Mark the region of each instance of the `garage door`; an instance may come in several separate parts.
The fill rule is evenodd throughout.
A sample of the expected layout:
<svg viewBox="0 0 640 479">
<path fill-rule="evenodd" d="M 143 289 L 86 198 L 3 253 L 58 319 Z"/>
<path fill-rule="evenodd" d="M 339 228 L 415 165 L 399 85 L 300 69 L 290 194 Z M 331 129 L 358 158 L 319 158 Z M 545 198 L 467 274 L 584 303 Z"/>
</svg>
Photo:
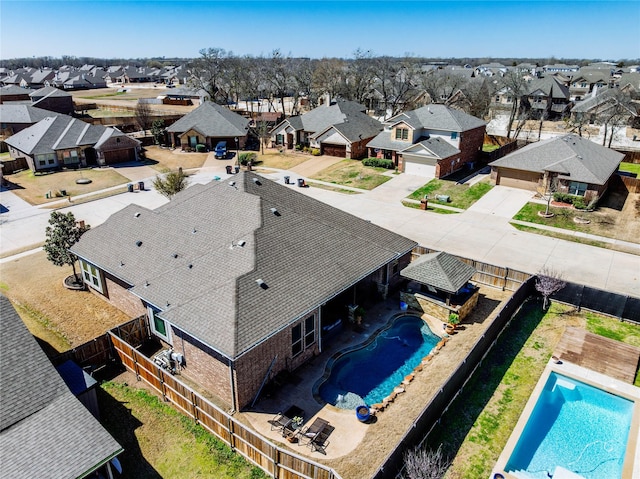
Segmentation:
<svg viewBox="0 0 640 479">
<path fill-rule="evenodd" d="M 345 158 L 346 156 L 346 145 L 321 144 L 321 151 L 323 155 Z"/>
<path fill-rule="evenodd" d="M 129 149 L 113 150 L 104 152 L 104 156 L 105 164 L 109 165 L 112 164 L 128 161 L 135 161 L 135 149 L 131 148 Z"/>
<path fill-rule="evenodd" d="M 500 168 L 499 171 L 500 176 L 499 179 L 499 185 L 512 187 L 534 191 L 537 189 L 540 177 L 539 173 L 504 168 Z"/>
<path fill-rule="evenodd" d="M 404 160 L 405 173 L 418 176 L 433 178 L 435 178 L 435 165 L 429 164 L 419 161 L 411 159 L 405 157 Z"/>
</svg>

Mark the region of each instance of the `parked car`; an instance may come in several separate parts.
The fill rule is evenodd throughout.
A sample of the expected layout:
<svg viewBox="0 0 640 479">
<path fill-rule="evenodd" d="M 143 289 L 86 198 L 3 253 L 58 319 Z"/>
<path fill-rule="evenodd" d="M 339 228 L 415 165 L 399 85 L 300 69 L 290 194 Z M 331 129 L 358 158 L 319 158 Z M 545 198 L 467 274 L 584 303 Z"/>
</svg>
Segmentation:
<svg viewBox="0 0 640 479">
<path fill-rule="evenodd" d="M 216 159 L 225 159 L 227 155 L 227 142 L 225 141 L 219 141 L 215 147 L 214 151 L 214 155 Z"/>
</svg>

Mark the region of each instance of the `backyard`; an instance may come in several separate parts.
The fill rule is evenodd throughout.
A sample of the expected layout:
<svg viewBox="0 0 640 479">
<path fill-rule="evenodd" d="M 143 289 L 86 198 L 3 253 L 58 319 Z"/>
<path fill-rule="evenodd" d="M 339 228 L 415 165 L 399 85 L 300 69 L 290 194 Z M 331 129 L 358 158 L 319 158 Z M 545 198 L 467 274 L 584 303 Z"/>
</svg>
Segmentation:
<svg viewBox="0 0 640 479">
<path fill-rule="evenodd" d="M 410 195 L 406 198 L 414 200 L 421 200 L 427 195 L 429 203 L 439 203 L 448 206 L 461 209 L 466 209 L 474 203 L 490 190 L 493 189 L 489 179 L 485 179 L 473 185 L 459 184 L 455 181 L 433 179 Z M 439 201 L 437 196 L 448 196 L 451 201 Z M 450 213 L 450 211 L 436 208 L 432 211 Z"/>
<path fill-rule="evenodd" d="M 445 479 L 484 478 L 489 476 L 546 364 L 567 326 L 581 327 L 593 333 L 640 347 L 640 326 L 621 322 L 616 319 L 584 311 L 578 314 L 573 307 L 553 303 L 547 313 L 543 312 L 540 301 L 529 300 L 503 333 L 495 346 L 470 380 L 461 394 L 451 405 L 429 437 L 426 443 L 428 448 L 434 450 L 441 445 L 444 455 L 454 459 Z M 640 387 L 640 374 L 636 375 L 635 385 Z"/>
</svg>

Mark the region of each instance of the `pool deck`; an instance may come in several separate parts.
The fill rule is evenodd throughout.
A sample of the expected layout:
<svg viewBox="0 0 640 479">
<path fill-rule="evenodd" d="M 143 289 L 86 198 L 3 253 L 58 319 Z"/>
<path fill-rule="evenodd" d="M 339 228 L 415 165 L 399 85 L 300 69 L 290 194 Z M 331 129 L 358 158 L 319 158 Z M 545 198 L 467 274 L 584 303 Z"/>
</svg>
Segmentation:
<svg viewBox="0 0 640 479">
<path fill-rule="evenodd" d="M 640 388 L 633 385 L 597 371 L 569 362 L 566 357 L 562 358 L 555 354 L 561 361 L 550 359 L 527 403 L 516 425 L 491 474 L 490 479 L 503 477 L 505 479 L 516 479 L 516 476 L 503 471 L 507 464 L 541 393 L 549 377 L 552 372 L 567 376 L 611 393 L 628 399 L 634 402 L 634 407 L 621 479 L 632 479 L 640 477 L 640 442 L 638 437 L 640 433 Z M 618 345 L 623 343 L 613 341 Z M 557 350 L 560 350 L 561 341 Z"/>
<path fill-rule="evenodd" d="M 556 348 L 553 355 L 563 360 L 629 383 L 633 384 L 640 359 L 640 348 L 629 345 L 588 332 L 580 328 L 568 327 Z"/>
</svg>

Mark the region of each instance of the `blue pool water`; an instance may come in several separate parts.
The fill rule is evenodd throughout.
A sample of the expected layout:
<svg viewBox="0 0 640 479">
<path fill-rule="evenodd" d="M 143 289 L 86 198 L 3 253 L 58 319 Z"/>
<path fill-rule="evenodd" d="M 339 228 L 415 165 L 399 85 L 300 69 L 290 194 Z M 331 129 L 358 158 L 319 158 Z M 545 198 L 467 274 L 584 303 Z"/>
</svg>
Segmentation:
<svg viewBox="0 0 640 479">
<path fill-rule="evenodd" d="M 331 368 L 330 376 L 319 386 L 319 393 L 324 401 L 342 408 L 351 408 L 363 403 L 369 405 L 377 403 L 390 394 L 436 345 L 440 338 L 433 334 L 426 323 L 420 317 L 410 316 L 402 316 L 394 321 L 390 327 L 378 334 L 374 340 L 365 347 L 346 354 L 335 361 Z"/>
<path fill-rule="evenodd" d="M 547 472 L 554 473 L 556 465 L 571 471 L 587 479 L 620 478 L 629 434 L 634 402 L 562 375 L 551 373 L 506 467 L 506 471 L 524 479 L 548 479 Z"/>
</svg>

